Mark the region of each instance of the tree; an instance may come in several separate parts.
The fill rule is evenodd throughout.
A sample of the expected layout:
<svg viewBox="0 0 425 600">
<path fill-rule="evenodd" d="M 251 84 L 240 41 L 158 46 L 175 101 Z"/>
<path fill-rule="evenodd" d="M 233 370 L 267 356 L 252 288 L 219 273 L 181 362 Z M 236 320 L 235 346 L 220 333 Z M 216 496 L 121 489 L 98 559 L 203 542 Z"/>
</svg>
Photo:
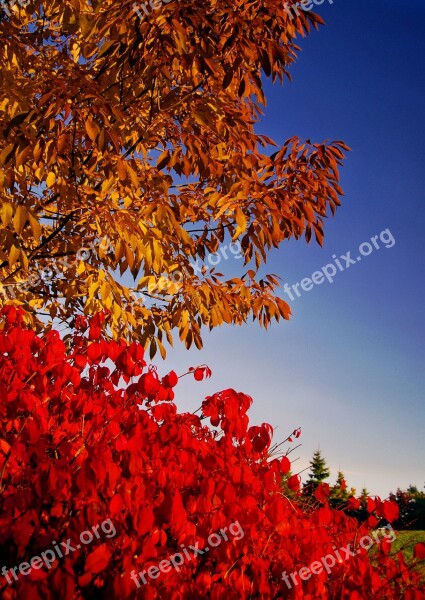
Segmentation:
<svg viewBox="0 0 425 600">
<path fill-rule="evenodd" d="M 361 491 L 360 499 L 361 498 L 363 500 L 367 500 L 369 493 L 366 487 L 363 487 Z"/>
<path fill-rule="evenodd" d="M 330 488 L 330 503 L 333 507 L 346 508 L 348 504 L 349 499 L 356 496 L 356 489 L 352 487 L 348 489 L 344 474 L 342 471 L 338 471 L 337 478 L 335 485 Z M 364 488 L 359 498 L 360 503 L 362 504 L 365 498 L 367 501 L 368 494 Z M 366 517 L 362 520 L 366 520 L 367 516 Z"/>
<path fill-rule="evenodd" d="M 290 308 L 277 294 L 278 279 L 272 275 L 260 277 L 257 270 L 265 263 L 268 251 L 291 237 L 323 240 L 323 219 L 341 203 L 338 168 L 348 147 L 343 142 L 313 143 L 293 137 L 279 146 L 255 130 L 265 102 L 261 77 L 284 81 L 298 53 L 295 40 L 323 22 L 313 12 L 301 11 L 296 19 L 274 0 L 237 4 L 232 0 L 196 3 L 191 0 L 167 3 L 141 21 L 130 0 L 85 0 L 60 2 L 47 0 L 35 3 L 14 2 L 9 11 L 4 2 L 0 22 L 0 63 L 3 77 L 0 86 L 0 218 L 0 295 L 4 304 L 14 302 L 25 307 L 32 325 L 41 330 L 46 319 L 72 326 L 76 315 L 91 315 L 107 309 L 104 325 L 114 339 L 134 339 L 165 356 L 164 341 L 171 343 L 175 330 L 186 345 L 201 347 L 201 328 L 256 319 L 263 326 L 290 315 Z M 228 252 L 230 244 L 242 253 L 244 268 L 237 277 L 228 278 L 206 261 L 211 253 Z"/>
<path fill-rule="evenodd" d="M 337 502 L 337 504 L 344 504 L 352 494 L 348 491 L 347 486 L 345 479 L 344 473 L 342 471 L 338 471 L 337 478 L 335 485 L 331 487 L 331 498 Z"/>
<path fill-rule="evenodd" d="M 419 495 L 425 496 L 425 494 L 424 492 L 420 492 L 417 486 L 415 485 L 410 484 L 407 489 L 406 491 L 410 494 L 417 496 L 421 496 Z"/>
<path fill-rule="evenodd" d="M 398 505 L 400 514 L 396 524 L 399 529 L 418 530 L 423 530 L 425 527 L 425 493 L 419 491 L 418 487 L 414 485 L 409 485 L 409 487 L 404 491 L 399 488 L 397 489 L 396 494 L 390 493 L 389 497 Z"/>
<path fill-rule="evenodd" d="M 106 339 L 104 335 L 91 341 L 90 331 L 99 327 L 96 320 L 77 319 L 73 348 L 68 349 L 55 330 L 38 335 L 24 324 L 25 314 L 11 305 L 0 313 L 0 405 L 2 424 L 0 443 L 0 597 L 10 600 L 130 599 L 199 598 L 242 600 L 260 598 L 329 598 L 363 598 L 366 588 L 370 598 L 419 598 L 425 590 L 419 573 L 388 552 L 391 542 L 378 546 L 376 563 L 359 543 L 382 515 L 394 519 L 394 502 L 376 499 L 368 523 L 361 524 L 325 503 L 307 514 L 281 492 L 281 479 L 291 468 L 287 457 L 271 459 L 272 427 L 250 425 L 248 413 L 252 398 L 228 388 L 203 400 L 200 414 L 181 413 L 173 400 L 179 377 L 172 370 L 162 377 L 146 361 L 142 345 Z M 288 575 L 334 552 L 350 546 L 356 557 L 338 561 L 304 585 L 298 576 L 296 588 Z M 191 371 L 197 380 L 209 371 L 202 367 Z"/>
<path fill-rule="evenodd" d="M 330 476 L 330 470 L 327 468 L 326 461 L 322 456 L 320 449 L 319 449 L 314 453 L 310 463 L 310 470 L 308 479 L 304 487 L 305 493 L 309 494 L 313 493 L 317 486 Z"/>
</svg>

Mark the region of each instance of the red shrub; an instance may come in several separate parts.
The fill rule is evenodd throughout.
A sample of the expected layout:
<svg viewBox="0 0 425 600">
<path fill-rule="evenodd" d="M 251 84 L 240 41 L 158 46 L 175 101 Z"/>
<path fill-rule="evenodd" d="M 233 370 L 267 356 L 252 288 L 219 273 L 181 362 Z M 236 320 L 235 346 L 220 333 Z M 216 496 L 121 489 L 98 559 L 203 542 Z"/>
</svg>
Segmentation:
<svg viewBox="0 0 425 600">
<path fill-rule="evenodd" d="M 144 361 L 142 347 L 103 340 L 96 325 L 75 334 L 73 346 L 68 350 L 55 330 L 38 337 L 23 325 L 19 310 L 8 306 L 3 312 L 4 328 L 0 333 L 0 408 L 3 420 L 0 438 L 0 560 L 12 584 L 3 575 L 0 580 L 1 598 L 23 600 L 97 598 L 209 598 L 213 599 L 268 598 L 342 599 L 387 598 L 424 598 L 414 573 L 407 571 L 401 558 L 390 558 L 390 544 L 384 544 L 373 567 L 365 549 L 357 550 L 360 537 L 368 532 L 366 526 L 360 528 L 354 519 L 328 507 L 326 490 L 316 495 L 320 506 L 308 514 L 282 494 L 281 479 L 289 470 L 288 458 L 272 460 L 268 455 L 273 429 L 268 425 L 250 427 L 247 414 L 252 399 L 229 388 L 204 400 L 201 415 L 179 414 L 172 400 L 177 378 L 173 371 L 161 379 Z M 107 540 L 104 536 L 54 561 L 50 567 L 33 568 L 15 581 L 8 570 L 68 540 L 75 549 L 81 533 L 110 518 L 117 534 Z M 137 586 L 130 576 L 132 571 L 141 572 L 191 545 L 203 550 L 209 535 L 238 522 L 244 535 L 234 536 L 172 570 Z M 289 588 L 282 578 L 282 571 L 290 574 L 350 544 L 355 554 L 303 582 Z M 396 517 L 393 505 L 376 500 L 376 513 L 389 520 Z M 295 477 L 290 487 L 299 487 Z M 216 429 L 207 426 L 206 417 Z"/>
</svg>

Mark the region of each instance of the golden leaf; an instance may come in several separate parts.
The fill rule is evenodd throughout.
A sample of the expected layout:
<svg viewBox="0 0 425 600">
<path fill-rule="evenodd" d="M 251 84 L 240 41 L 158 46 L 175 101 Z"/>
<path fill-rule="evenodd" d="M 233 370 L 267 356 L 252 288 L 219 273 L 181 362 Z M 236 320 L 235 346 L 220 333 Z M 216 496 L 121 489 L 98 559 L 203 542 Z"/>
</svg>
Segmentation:
<svg viewBox="0 0 425 600">
<path fill-rule="evenodd" d="M 56 180 L 56 176 L 54 172 L 50 171 L 47 176 L 46 181 L 46 186 L 50 188 L 51 187 L 53 186 Z"/>
<path fill-rule="evenodd" d="M 13 221 L 14 230 L 15 230 L 17 234 L 21 233 L 23 229 L 27 219 L 27 214 L 25 209 L 22 205 L 18 205 L 14 216 Z"/>
<path fill-rule="evenodd" d="M 11 204 L 7 202 L 4 202 L 1 208 L 1 216 L 2 222 L 4 227 L 7 227 L 13 216 L 13 208 Z"/>
<path fill-rule="evenodd" d="M 9 252 L 8 259 L 9 266 L 13 266 L 16 263 L 20 256 L 20 249 L 14 245 L 10 248 Z"/>
</svg>

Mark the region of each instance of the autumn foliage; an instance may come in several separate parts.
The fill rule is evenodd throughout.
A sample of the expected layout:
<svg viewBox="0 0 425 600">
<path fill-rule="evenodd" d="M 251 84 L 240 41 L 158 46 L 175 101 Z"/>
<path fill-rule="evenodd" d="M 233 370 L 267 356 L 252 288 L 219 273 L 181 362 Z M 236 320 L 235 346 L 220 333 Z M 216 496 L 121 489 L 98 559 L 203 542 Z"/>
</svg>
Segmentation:
<svg viewBox="0 0 425 600">
<path fill-rule="evenodd" d="M 132 0 L 43 0 L 0 13 L 0 304 L 13 300 L 21 304 L 32 318 L 34 327 L 43 328 L 40 312 L 72 325 L 76 314 L 92 315 L 106 308 L 111 312 L 110 333 L 114 339 L 132 339 L 150 347 L 152 356 L 176 335 L 188 346 L 202 347 L 201 330 L 229 323 L 242 324 L 252 317 L 266 328 L 272 320 L 289 319 L 290 308 L 276 293 L 277 277 L 258 275 L 269 251 L 290 238 L 323 239 L 324 218 L 335 212 L 342 194 L 338 171 L 348 147 L 342 142 L 304 141 L 295 136 L 274 141 L 256 132 L 265 102 L 263 79 L 287 80 L 299 50 L 295 41 L 323 21 L 313 12 L 302 12 L 294 21 L 276 0 L 235 1 L 231 0 L 182 1 L 166 3 L 142 22 L 134 11 Z M 233 241 L 241 244 L 243 258 L 234 277 L 205 262 L 210 253 Z M 92 247 L 89 258 L 82 260 L 80 249 Z"/>
<path fill-rule="evenodd" d="M 405 564 L 401 553 L 394 557 L 389 540 L 383 540 L 372 557 L 363 547 L 352 558 L 289 589 L 281 578 L 350 543 L 357 549 L 359 539 L 380 524 L 398 518 L 396 502 L 367 499 L 367 520 L 361 525 L 346 513 L 329 507 L 329 487 L 318 485 L 309 506 L 299 497 L 300 480 L 286 455 L 273 451 L 271 425 L 250 425 L 248 415 L 250 396 L 229 388 L 207 397 L 193 414 L 179 412 L 174 393 L 180 377 L 174 370 L 160 376 L 144 357 L 161 353 L 176 334 L 186 346 L 202 347 L 201 329 L 255 319 L 263 326 L 290 316 L 289 306 L 277 295 L 278 277 L 262 274 L 269 251 L 290 238 L 323 241 L 325 220 L 340 204 L 339 168 L 349 147 L 340 141 L 310 142 L 294 136 L 275 141 L 256 132 L 265 102 L 263 78 L 284 82 L 300 50 L 295 41 L 323 22 L 315 13 L 302 10 L 294 20 L 277 0 L 185 0 L 166 2 L 141 22 L 130 0 L 49 0 L 22 2 L 0 2 L 0 404 L 0 566 L 10 570 L 68 539 L 77 548 L 80 533 L 111 519 L 117 536 L 90 543 L 10 582 L 0 574 L 1 600 L 162 599 L 390 599 L 423 600 L 425 595 L 417 573 Z M 193 543 L 204 549 L 209 535 L 238 521 L 245 536 L 231 539 L 138 589 L 131 577 Z M 242 258 L 231 277 L 205 260 L 230 243 L 239 245 Z M 199 381 L 212 375 L 207 365 L 198 365 L 185 374 Z M 359 509 L 359 499 L 351 497 L 346 506 L 348 513 Z M 424 547 L 418 544 L 413 555 L 418 562 L 424 558 Z M 61 322 L 69 333 L 62 339 L 54 325 Z"/>
<path fill-rule="evenodd" d="M 0 443 L 0 565 L 13 567 L 52 546 L 52 542 L 70 539 L 75 543 L 80 532 L 111 517 L 118 535 L 104 543 L 99 540 L 55 562 L 50 570 L 34 570 L 11 585 L 1 578 L 2 599 L 39 600 L 91 598 L 119 599 L 128 598 L 172 599 L 313 598 L 359 600 L 366 598 L 423 599 L 416 574 L 405 567 L 402 555 L 391 556 L 391 543 L 383 541 L 373 562 L 365 549 L 349 560 L 335 566 L 330 575 L 321 573 L 289 591 L 282 579 L 282 570 L 290 573 L 348 543 L 353 544 L 384 518 L 389 521 L 397 517 L 396 503 L 370 498 L 368 521 L 360 527 L 355 519 L 329 507 L 325 488 L 316 492 L 317 505 L 307 512 L 283 494 L 280 479 L 290 470 L 289 458 L 269 456 L 273 430 L 269 425 L 251 426 L 247 414 L 252 398 L 228 388 L 203 400 L 201 415 L 180 413 L 173 399 L 178 376 L 172 371 L 162 377 L 144 361 L 144 350 L 139 344 L 104 340 L 97 321 L 78 320 L 73 342 L 67 348 L 55 330 L 39 335 L 23 323 L 21 310 L 9 307 L 3 310 L 3 328 L 0 334 L 0 399 L 3 421 Z M 137 589 L 130 577 L 131 570 L 141 571 L 178 551 L 179 545 L 198 542 L 204 548 L 208 535 L 238 520 L 245 533 L 243 539 L 231 539 L 204 555 Z M 193 371 L 196 380 L 209 373 L 205 366 Z M 293 475 L 291 485 L 296 490 L 300 479 Z"/>
</svg>

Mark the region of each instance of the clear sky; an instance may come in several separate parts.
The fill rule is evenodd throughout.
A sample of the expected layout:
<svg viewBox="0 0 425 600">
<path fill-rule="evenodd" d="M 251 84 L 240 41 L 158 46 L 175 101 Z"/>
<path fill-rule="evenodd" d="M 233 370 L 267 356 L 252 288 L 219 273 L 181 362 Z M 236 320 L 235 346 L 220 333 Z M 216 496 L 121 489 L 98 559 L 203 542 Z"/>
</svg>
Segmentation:
<svg viewBox="0 0 425 600">
<path fill-rule="evenodd" d="M 183 373 L 186 367 L 206 362 L 213 370 L 213 379 L 200 383 L 184 379 L 177 389 L 177 402 L 182 410 L 197 409 L 203 396 L 230 386 L 255 398 L 250 414 L 253 423 L 268 422 L 276 427 L 275 440 L 283 439 L 293 428 L 301 426 L 303 431 L 293 471 L 303 470 L 319 445 L 331 469 L 330 483 L 334 482 L 338 468 L 344 471 L 348 485 L 386 497 L 389 491 L 415 483 L 421 489 L 425 484 L 424 297 L 425 155 L 423 137 L 425 130 L 425 0 L 376 0 L 368 1 L 327 0 L 315 10 L 326 20 L 326 26 L 300 42 L 303 52 L 292 70 L 293 82 L 283 86 L 267 84 L 268 104 L 259 131 L 281 143 L 293 135 L 319 142 L 325 139 L 344 140 L 352 149 L 342 170 L 342 185 L 346 196 L 334 219 L 327 220 L 324 247 L 299 241 L 288 242 L 270 256 L 268 271 L 279 275 L 292 286 L 348 251 L 356 260 L 359 246 L 388 228 L 396 243 L 391 247 L 374 248 L 370 255 L 336 275 L 332 284 L 326 281 L 292 301 L 293 318 L 264 332 L 257 324 L 204 331 L 204 351 L 187 351 L 177 343 L 160 369 L 173 368 Z"/>
</svg>

